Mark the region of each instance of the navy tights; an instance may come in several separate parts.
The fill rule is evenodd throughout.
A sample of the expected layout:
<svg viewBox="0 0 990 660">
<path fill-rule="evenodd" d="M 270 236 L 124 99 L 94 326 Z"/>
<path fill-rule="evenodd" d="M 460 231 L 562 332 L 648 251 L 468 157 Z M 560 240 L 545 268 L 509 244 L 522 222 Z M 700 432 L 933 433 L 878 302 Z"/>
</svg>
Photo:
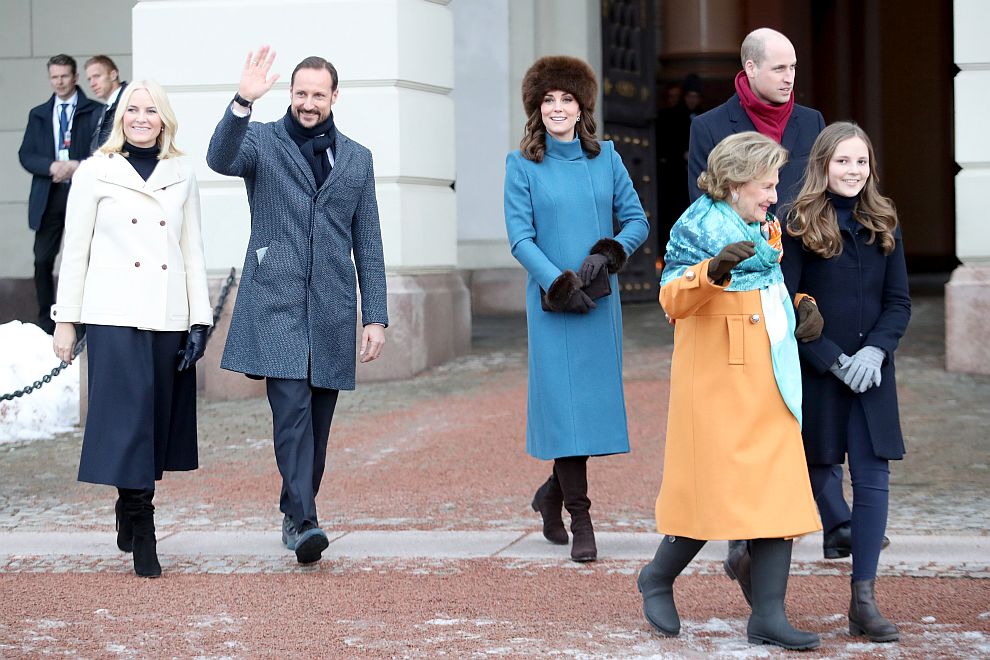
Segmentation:
<svg viewBox="0 0 990 660">
<path fill-rule="evenodd" d="M 851 405 L 847 436 L 847 454 L 853 490 L 853 502 L 851 522 L 853 581 L 871 580 L 876 577 L 877 566 L 887 522 L 889 491 L 889 461 L 875 456 L 862 406 L 858 400 Z M 841 515 L 846 502 L 837 503 L 836 498 L 842 498 L 841 484 L 842 476 L 841 466 L 827 465 L 808 465 L 813 490 L 822 517 L 824 530 L 828 531 L 850 519 Z"/>
</svg>

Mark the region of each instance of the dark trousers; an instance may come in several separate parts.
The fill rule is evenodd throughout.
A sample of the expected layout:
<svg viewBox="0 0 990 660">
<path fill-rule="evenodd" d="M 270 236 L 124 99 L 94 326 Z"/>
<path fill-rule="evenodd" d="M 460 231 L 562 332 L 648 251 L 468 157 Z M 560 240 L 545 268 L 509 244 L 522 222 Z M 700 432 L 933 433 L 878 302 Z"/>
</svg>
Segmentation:
<svg viewBox="0 0 990 660">
<path fill-rule="evenodd" d="M 853 505 L 850 518 L 853 562 L 852 580 L 857 581 L 874 579 L 888 517 L 889 483 L 889 465 L 886 459 L 878 458 L 874 453 L 867 423 L 861 404 L 857 400 L 851 407 L 847 433 L 847 445 L 846 449 L 853 490 Z M 838 490 L 838 496 L 842 497 L 841 484 L 841 466 L 829 465 L 808 465 L 813 491 L 818 502 L 824 498 L 826 490 Z M 824 529 L 829 529 L 821 503 L 819 503 Z M 839 476 L 836 487 L 836 468 Z"/>
<path fill-rule="evenodd" d="M 280 510 L 291 518 L 299 529 L 318 526 L 318 520 L 315 501 L 324 472 L 330 428 L 339 390 L 312 387 L 307 380 L 266 378 L 268 399 L 273 413 L 274 445 L 277 465 L 282 479 Z"/>
<path fill-rule="evenodd" d="M 50 334 L 54 332 L 54 322 L 50 317 L 50 309 L 55 300 L 54 279 L 54 267 L 64 233 L 66 204 L 70 185 L 64 183 L 58 184 L 52 183 L 46 207 L 42 216 L 40 228 L 35 232 L 34 249 L 34 279 L 39 310 L 38 325 Z"/>
<path fill-rule="evenodd" d="M 851 512 L 844 495 L 843 488 L 843 465 L 825 465 L 823 466 L 810 466 L 809 471 L 811 475 L 813 490 L 825 534 L 842 525 L 850 522 Z"/>
</svg>

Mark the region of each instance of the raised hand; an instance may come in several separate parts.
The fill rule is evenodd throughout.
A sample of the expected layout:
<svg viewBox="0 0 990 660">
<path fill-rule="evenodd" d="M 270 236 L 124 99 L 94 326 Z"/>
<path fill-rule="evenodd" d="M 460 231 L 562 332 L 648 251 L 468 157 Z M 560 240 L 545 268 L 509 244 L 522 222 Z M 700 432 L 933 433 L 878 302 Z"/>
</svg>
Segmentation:
<svg viewBox="0 0 990 660">
<path fill-rule="evenodd" d="M 755 243 L 751 241 L 740 241 L 726 246 L 714 257 L 709 261 L 708 270 L 708 275 L 711 280 L 715 282 L 719 282 L 725 278 L 734 267 L 744 260 L 749 258 L 755 255 Z"/>
<path fill-rule="evenodd" d="M 279 78 L 279 73 L 274 73 L 269 79 L 268 75 L 274 61 L 276 53 L 267 46 L 261 46 L 256 55 L 254 51 L 248 52 L 238 89 L 238 94 L 249 102 L 254 102 L 268 92 Z"/>
</svg>

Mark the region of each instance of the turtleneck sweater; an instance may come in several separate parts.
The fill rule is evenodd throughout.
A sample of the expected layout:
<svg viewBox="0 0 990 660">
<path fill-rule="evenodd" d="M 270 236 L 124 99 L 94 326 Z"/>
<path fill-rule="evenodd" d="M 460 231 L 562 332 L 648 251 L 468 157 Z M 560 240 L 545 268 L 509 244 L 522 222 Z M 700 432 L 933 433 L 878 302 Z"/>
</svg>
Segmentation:
<svg viewBox="0 0 990 660">
<path fill-rule="evenodd" d="M 846 229 L 855 234 L 857 229 L 861 226 L 853 216 L 853 212 L 859 200 L 859 195 L 849 197 L 841 195 L 828 191 L 826 194 L 829 201 L 836 213 L 837 222 L 840 229 Z"/>
<path fill-rule="evenodd" d="M 122 149 L 126 159 L 142 178 L 147 181 L 157 165 L 160 149 L 157 144 L 151 147 L 139 147 L 125 141 Z"/>
</svg>

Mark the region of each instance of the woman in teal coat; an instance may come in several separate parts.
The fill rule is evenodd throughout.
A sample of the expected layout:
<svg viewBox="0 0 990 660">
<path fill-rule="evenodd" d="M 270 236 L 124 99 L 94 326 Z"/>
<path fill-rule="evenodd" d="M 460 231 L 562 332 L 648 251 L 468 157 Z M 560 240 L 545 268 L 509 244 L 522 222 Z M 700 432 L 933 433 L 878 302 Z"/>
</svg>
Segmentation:
<svg viewBox="0 0 990 660">
<path fill-rule="evenodd" d="M 571 514 L 572 560 L 593 561 L 597 554 L 587 489 L 587 457 L 629 452 L 622 378 L 622 328 L 617 273 L 631 253 L 646 240 L 650 228 L 631 180 L 612 143 L 596 141 L 593 112 L 598 89 L 594 73 L 586 63 L 573 57 L 549 56 L 536 61 L 523 80 L 522 96 L 528 119 L 521 147 L 507 156 L 504 197 L 505 217 L 511 252 L 528 272 L 526 299 L 529 347 L 529 377 L 526 451 L 536 458 L 555 461 L 552 475 L 537 491 L 531 506 L 543 516 L 544 536 L 553 543 L 566 544 L 569 539 L 562 520 L 562 506 Z M 622 231 L 613 235 L 613 216 L 617 217 Z"/>
</svg>

